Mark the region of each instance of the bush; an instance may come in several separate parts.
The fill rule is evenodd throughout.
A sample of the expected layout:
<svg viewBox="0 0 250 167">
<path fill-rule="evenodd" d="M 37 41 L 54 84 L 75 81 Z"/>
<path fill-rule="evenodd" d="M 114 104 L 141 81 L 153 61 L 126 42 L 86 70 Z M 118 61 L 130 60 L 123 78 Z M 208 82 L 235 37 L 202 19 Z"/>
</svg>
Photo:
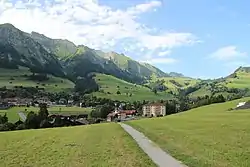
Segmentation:
<svg viewBox="0 0 250 167">
<path fill-rule="evenodd" d="M 119 91 L 117 91 L 117 94 L 121 94 L 121 92 Z"/>
<path fill-rule="evenodd" d="M 16 129 L 17 130 L 22 130 L 26 129 L 25 124 L 21 124 L 17 126 Z"/>
<path fill-rule="evenodd" d="M 51 125 L 47 119 L 43 120 L 42 120 L 40 124 L 40 128 L 47 128 L 51 127 Z"/>
<path fill-rule="evenodd" d="M 15 130 L 16 127 L 15 124 L 11 123 L 7 123 L 3 124 L 0 124 L 0 131 L 8 131 Z"/>
</svg>

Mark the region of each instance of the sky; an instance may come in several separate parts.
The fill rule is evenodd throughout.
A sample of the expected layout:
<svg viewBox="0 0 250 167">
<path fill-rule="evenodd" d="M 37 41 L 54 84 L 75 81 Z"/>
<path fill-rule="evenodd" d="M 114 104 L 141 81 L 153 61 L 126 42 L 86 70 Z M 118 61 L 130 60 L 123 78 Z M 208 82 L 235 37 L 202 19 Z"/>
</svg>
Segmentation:
<svg viewBox="0 0 250 167">
<path fill-rule="evenodd" d="M 138 61 L 150 63 L 165 72 L 180 72 L 187 76 L 199 78 L 215 78 L 226 76 L 231 73 L 240 66 L 250 66 L 250 9 L 249 11 L 250 1 L 246 0 L 237 1 L 235 0 L 163 0 L 67 0 L 0 0 L 0 24 L 5 23 L 10 23 L 21 30 L 29 33 L 33 31 L 38 32 L 52 38 L 68 39 L 78 45 L 82 44 L 95 49 L 100 49 L 104 51 L 113 51 L 124 54 Z"/>
</svg>

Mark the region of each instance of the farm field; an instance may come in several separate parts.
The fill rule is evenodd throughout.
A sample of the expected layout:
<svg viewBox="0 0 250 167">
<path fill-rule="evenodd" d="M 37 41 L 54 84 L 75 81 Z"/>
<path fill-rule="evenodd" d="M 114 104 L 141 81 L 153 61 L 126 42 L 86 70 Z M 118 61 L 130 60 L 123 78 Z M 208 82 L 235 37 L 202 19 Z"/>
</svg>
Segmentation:
<svg viewBox="0 0 250 167">
<path fill-rule="evenodd" d="M 112 123 L 110 124 L 104 124 L 81 126 L 77 127 L 57 128 L 50 129 L 28 130 L 8 132 L 0 132 L 0 157 L 1 167 L 21 167 L 19 166 L 45 167 L 89 167 L 157 167 L 156 166 L 125 131 L 117 124 Z"/>
<path fill-rule="evenodd" d="M 29 80 L 25 75 L 30 75 L 32 74 L 28 69 L 23 67 L 19 67 L 19 69 L 6 69 L 0 68 L 0 87 L 4 87 L 5 86 L 8 88 L 12 88 L 16 86 L 30 87 L 34 87 L 38 86 L 40 88 L 45 88 L 46 91 L 57 92 L 61 91 L 63 90 L 68 91 L 74 88 L 74 83 L 66 79 L 56 77 L 52 76 L 48 76 L 49 78 L 49 80 L 45 81 L 38 82 L 38 81 Z"/>
<path fill-rule="evenodd" d="M 169 99 L 174 98 L 169 94 L 164 92 L 156 94 L 155 94 L 148 88 L 140 85 L 136 85 L 119 79 L 109 75 L 101 74 L 96 74 L 96 75 L 95 79 L 99 86 L 100 86 L 100 90 L 99 92 L 95 92 L 92 94 L 98 97 L 107 98 L 115 100 L 129 101 L 146 100 L 152 100 Z M 118 90 L 122 94 L 116 94 Z M 132 96 L 128 95 L 132 94 Z"/>
<path fill-rule="evenodd" d="M 7 110 L 0 110 L 0 114 L 3 115 L 6 113 L 8 118 L 10 122 L 15 122 L 19 120 L 19 117 L 18 112 L 23 112 L 24 114 L 28 114 L 28 112 L 33 111 L 33 112 L 37 112 L 39 111 L 39 107 L 14 107 Z M 92 108 L 88 108 L 72 107 L 48 107 L 49 114 L 73 114 L 90 113 L 92 110 Z M 26 111 L 24 110 L 27 109 Z"/>
<path fill-rule="evenodd" d="M 128 124 L 134 127 L 143 133 L 162 148 L 167 151 L 173 156 L 187 165 L 191 167 L 245 167 L 250 166 L 250 140 L 249 142 L 250 134 L 250 110 L 238 110 L 228 111 L 229 108 L 233 108 L 240 102 L 250 100 L 250 97 L 219 104 L 214 104 L 194 109 L 181 113 L 160 118 L 146 119 L 128 122 Z"/>
</svg>

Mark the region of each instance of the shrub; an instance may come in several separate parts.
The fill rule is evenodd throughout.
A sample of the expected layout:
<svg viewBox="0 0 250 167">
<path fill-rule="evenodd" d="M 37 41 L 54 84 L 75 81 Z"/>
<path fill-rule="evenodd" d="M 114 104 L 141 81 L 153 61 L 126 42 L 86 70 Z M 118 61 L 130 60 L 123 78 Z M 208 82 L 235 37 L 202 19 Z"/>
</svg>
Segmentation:
<svg viewBox="0 0 250 167">
<path fill-rule="evenodd" d="M 121 94 L 121 92 L 119 91 L 117 91 L 117 94 Z"/>
<path fill-rule="evenodd" d="M 17 130 L 22 130 L 26 129 L 25 124 L 21 124 L 17 126 L 16 129 Z"/>
</svg>

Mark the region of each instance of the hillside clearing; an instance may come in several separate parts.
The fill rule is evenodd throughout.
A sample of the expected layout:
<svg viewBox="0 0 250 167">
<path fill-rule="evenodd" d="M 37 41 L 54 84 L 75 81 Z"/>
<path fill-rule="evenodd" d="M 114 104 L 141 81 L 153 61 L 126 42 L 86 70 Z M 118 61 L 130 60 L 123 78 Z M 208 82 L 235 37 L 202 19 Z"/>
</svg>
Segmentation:
<svg viewBox="0 0 250 167">
<path fill-rule="evenodd" d="M 0 110 L 0 114 L 3 115 L 6 113 L 8 118 L 10 122 L 15 122 L 19 120 L 19 117 L 18 112 L 23 112 L 24 114 L 28 114 L 28 112 L 33 111 L 33 112 L 37 112 L 39 111 L 39 107 L 14 107 L 7 110 Z M 88 108 L 72 107 L 48 107 L 49 114 L 66 114 L 70 115 L 79 114 L 90 113 L 92 110 L 92 108 Z M 26 108 L 26 112 L 25 110 Z"/>
<path fill-rule="evenodd" d="M 250 134 L 250 110 L 226 111 L 230 108 L 235 107 L 241 101 L 248 101 L 250 98 L 248 98 L 237 100 L 220 104 L 215 104 L 194 109 L 189 111 L 174 115 L 172 115 L 162 118 L 146 119 L 128 122 L 128 124 L 134 127 L 145 134 L 148 137 L 155 142 L 162 148 L 167 151 L 173 156 L 189 166 L 196 167 L 246 167 L 250 165 L 250 140 L 249 142 Z"/>
<path fill-rule="evenodd" d="M 95 125 L 76 127 L 35 130 L 29 130 L 9 132 L 0 132 L 0 148 L 1 152 L 0 161 L 3 167 L 18 167 L 22 166 L 43 167 L 70 167 L 100 167 L 98 166 L 107 167 L 155 167 L 155 164 L 148 158 L 144 152 L 142 152 L 130 136 L 125 132 L 122 129 L 118 124 L 98 124 L 100 125 Z"/>
<path fill-rule="evenodd" d="M 93 95 L 103 98 L 108 98 L 114 100 L 130 101 L 147 100 L 152 100 L 169 99 L 173 98 L 172 95 L 168 94 L 164 92 L 155 94 L 148 88 L 143 86 L 130 83 L 114 77 L 110 75 L 100 74 L 96 74 L 96 75 L 95 79 L 98 84 L 100 87 L 100 91 L 98 92 L 94 92 Z M 118 90 L 121 94 L 117 94 Z"/>
</svg>

